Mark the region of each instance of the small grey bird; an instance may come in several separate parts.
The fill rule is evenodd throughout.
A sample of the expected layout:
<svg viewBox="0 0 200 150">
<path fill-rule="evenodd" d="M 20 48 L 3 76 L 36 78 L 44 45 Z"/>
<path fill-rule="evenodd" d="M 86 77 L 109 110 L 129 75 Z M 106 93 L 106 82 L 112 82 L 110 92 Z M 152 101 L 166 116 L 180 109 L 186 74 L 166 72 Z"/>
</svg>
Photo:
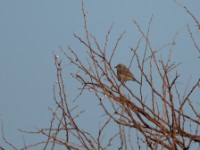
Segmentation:
<svg viewBox="0 0 200 150">
<path fill-rule="evenodd" d="M 129 80 L 131 80 L 137 82 L 139 85 L 140 83 L 134 76 L 126 66 L 122 64 L 118 64 L 118 65 L 114 67 L 117 69 L 117 73 L 118 79 L 119 81 L 124 83 Z"/>
</svg>

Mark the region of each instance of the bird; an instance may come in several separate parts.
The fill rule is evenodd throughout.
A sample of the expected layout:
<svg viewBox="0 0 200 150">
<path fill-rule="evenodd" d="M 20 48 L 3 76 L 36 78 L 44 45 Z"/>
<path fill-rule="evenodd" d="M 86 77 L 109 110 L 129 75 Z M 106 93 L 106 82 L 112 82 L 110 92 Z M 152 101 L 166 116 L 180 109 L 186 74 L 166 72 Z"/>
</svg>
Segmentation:
<svg viewBox="0 0 200 150">
<path fill-rule="evenodd" d="M 124 83 L 129 80 L 135 81 L 136 83 L 140 84 L 140 83 L 134 76 L 127 67 L 123 64 L 119 64 L 116 66 L 115 67 L 117 71 L 117 76 L 119 81 Z"/>
</svg>

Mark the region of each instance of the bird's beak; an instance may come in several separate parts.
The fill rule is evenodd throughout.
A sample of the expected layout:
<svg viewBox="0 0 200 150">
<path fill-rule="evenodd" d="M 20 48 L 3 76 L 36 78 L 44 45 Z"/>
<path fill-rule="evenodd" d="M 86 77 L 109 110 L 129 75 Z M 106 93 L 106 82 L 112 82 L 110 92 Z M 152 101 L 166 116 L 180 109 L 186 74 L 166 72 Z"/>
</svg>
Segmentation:
<svg viewBox="0 0 200 150">
<path fill-rule="evenodd" d="M 117 66 L 113 67 L 116 68 L 117 68 Z"/>
</svg>

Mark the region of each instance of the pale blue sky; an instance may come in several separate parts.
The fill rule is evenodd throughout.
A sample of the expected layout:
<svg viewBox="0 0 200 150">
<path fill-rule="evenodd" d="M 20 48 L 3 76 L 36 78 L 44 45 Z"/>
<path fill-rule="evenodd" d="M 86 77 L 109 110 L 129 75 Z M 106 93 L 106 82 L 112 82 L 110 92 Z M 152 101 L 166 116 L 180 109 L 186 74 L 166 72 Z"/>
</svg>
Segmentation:
<svg viewBox="0 0 200 150">
<path fill-rule="evenodd" d="M 0 82 L 0 121 L 4 123 L 5 132 L 9 140 L 18 145 L 22 145 L 23 141 L 23 135 L 17 131 L 18 128 L 31 130 L 35 127 L 44 127 L 48 125 L 50 121 L 50 114 L 48 108 L 53 106 L 52 89 L 56 79 L 56 71 L 54 66 L 53 51 L 62 56 L 58 46 L 65 48 L 69 45 L 79 48 L 79 43 L 74 41 L 72 33 L 76 33 L 82 36 L 84 35 L 82 14 L 81 9 L 81 0 L 34 0 L 30 1 L 24 0 L 0 0 Z M 173 58 L 178 62 L 182 62 L 184 66 L 180 66 L 181 75 L 183 79 L 187 80 L 191 77 L 195 79 L 200 76 L 199 67 L 199 59 L 197 59 L 198 54 L 193 45 L 187 33 L 186 22 L 193 28 L 195 24 L 191 17 L 187 14 L 183 10 L 170 0 L 161 1 L 159 0 L 128 0 L 124 1 L 118 0 L 89 0 L 84 4 L 88 15 L 88 26 L 92 34 L 95 35 L 102 45 L 105 40 L 105 36 L 110 25 L 115 22 L 110 43 L 111 48 L 118 37 L 123 31 L 128 31 L 118 48 L 128 51 L 130 46 L 135 46 L 138 38 L 139 34 L 132 22 L 134 18 L 140 25 L 146 31 L 150 17 L 153 15 L 153 20 L 151 30 L 152 47 L 158 48 L 165 44 L 170 42 L 175 34 L 179 32 L 177 39 L 177 45 L 175 49 Z M 200 1 L 188 1 L 184 0 L 183 3 L 193 12 L 195 16 L 199 16 L 200 12 Z M 92 114 L 87 112 L 95 112 L 95 109 L 84 103 L 82 107 L 88 110 L 84 115 L 92 115 L 88 118 L 95 118 L 98 123 L 98 118 L 94 117 L 102 115 L 100 113 Z M 121 54 L 119 50 L 116 54 L 118 55 L 113 65 L 123 62 L 128 65 L 127 55 Z M 193 29 L 194 35 L 200 40 L 199 30 Z M 75 92 L 75 86 L 72 81 L 69 93 Z M 89 126 L 84 121 L 82 126 Z M 28 137 L 27 142 L 33 140 Z M 94 102 L 94 106 L 99 103 Z M 67 72 L 72 72 L 72 69 Z M 0 146 L 2 144 L 0 139 Z"/>
</svg>

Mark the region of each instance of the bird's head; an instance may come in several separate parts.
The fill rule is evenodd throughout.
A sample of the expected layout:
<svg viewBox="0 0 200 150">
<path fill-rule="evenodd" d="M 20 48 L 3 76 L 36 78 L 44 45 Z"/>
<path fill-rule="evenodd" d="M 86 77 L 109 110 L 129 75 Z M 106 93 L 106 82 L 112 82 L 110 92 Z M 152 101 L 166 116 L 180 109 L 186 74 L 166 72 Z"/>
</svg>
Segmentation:
<svg viewBox="0 0 200 150">
<path fill-rule="evenodd" d="M 126 66 L 122 64 L 119 64 L 116 66 L 115 67 L 117 70 L 120 69 L 124 68 Z"/>
</svg>

